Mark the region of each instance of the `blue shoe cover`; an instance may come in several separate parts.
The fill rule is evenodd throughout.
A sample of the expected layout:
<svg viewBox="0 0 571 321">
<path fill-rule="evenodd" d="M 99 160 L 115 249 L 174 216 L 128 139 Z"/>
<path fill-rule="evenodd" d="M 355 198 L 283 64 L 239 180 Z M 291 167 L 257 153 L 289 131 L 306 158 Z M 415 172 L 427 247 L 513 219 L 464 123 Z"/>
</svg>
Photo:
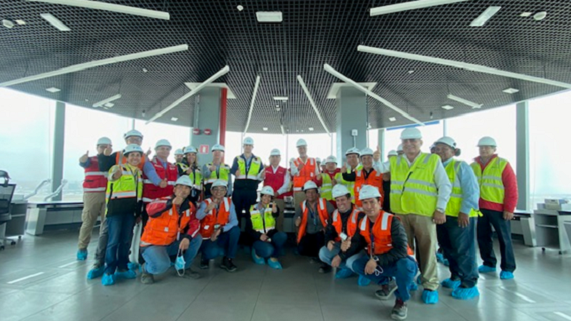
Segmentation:
<svg viewBox="0 0 571 321">
<path fill-rule="evenodd" d="M 413 283 L 412 281 L 409 287 L 409 291 L 414 291 L 418 290 L 418 286 L 416 282 L 415 284 L 414 280 Z"/>
<path fill-rule="evenodd" d="M 132 272 L 141 271 L 141 265 L 137 263 L 133 262 L 129 262 L 127 266 L 129 270 L 134 271 Z"/>
<path fill-rule="evenodd" d="M 444 259 L 442 263 L 444 266 L 449 266 L 449 260 L 448 259 Z"/>
<path fill-rule="evenodd" d="M 514 278 L 513 272 L 505 271 L 501 271 L 500 275 L 500 279 L 505 279 L 503 280 L 512 279 Z"/>
<path fill-rule="evenodd" d="M 448 278 L 443 281 L 442 281 L 441 285 L 446 288 L 449 288 L 454 290 L 460 286 L 461 282 L 460 280 L 453 280 L 449 278 Z"/>
<path fill-rule="evenodd" d="M 280 262 L 278 261 L 274 261 L 270 259 L 267 262 L 270 267 L 277 270 L 281 270 L 282 268 L 282 266 Z"/>
<path fill-rule="evenodd" d="M 77 260 L 82 261 L 86 260 L 88 255 L 88 253 L 86 249 L 81 250 L 81 249 L 77 251 Z"/>
<path fill-rule="evenodd" d="M 100 277 L 104 274 L 105 268 L 104 266 L 100 266 L 102 267 L 94 268 L 92 269 L 88 272 L 87 277 L 88 280 L 95 279 Z"/>
<path fill-rule="evenodd" d="M 257 264 L 261 265 L 265 265 L 265 261 L 264 258 L 257 256 L 255 251 L 256 250 L 252 249 L 251 254 L 253 261 Z"/>
<path fill-rule="evenodd" d="M 110 274 L 104 274 L 102 280 L 102 285 L 107 286 L 115 284 L 115 282 L 114 275 Z"/>
<path fill-rule="evenodd" d="M 127 270 L 125 271 L 116 271 L 115 274 L 116 278 L 119 279 L 134 279 L 137 277 L 135 272 L 131 270 Z"/>
<path fill-rule="evenodd" d="M 474 286 L 470 288 L 465 288 L 459 287 L 454 290 L 451 294 L 454 298 L 462 300 L 468 300 L 476 297 L 480 295 L 479 294 L 478 287 Z"/>
<path fill-rule="evenodd" d="M 371 281 L 371 280 L 365 277 L 366 276 L 359 275 L 358 281 L 358 285 L 361 286 L 366 286 L 370 285 Z"/>
<path fill-rule="evenodd" d="M 482 265 L 478 267 L 478 272 L 481 273 L 487 273 L 496 272 L 496 268 L 495 267 L 491 267 L 484 265 Z"/>
<path fill-rule="evenodd" d="M 426 304 L 435 304 L 438 302 L 439 296 L 437 291 L 424 290 L 422 294 L 422 301 Z"/>
<path fill-rule="evenodd" d="M 346 268 L 341 268 L 343 269 L 339 269 L 335 275 L 335 278 L 338 279 L 343 279 L 351 277 L 353 274 L 353 273 L 350 269 Z"/>
<path fill-rule="evenodd" d="M 443 263 L 445 259 L 443 253 L 441 253 L 437 252 L 436 254 L 437 262 L 442 263 Z"/>
</svg>

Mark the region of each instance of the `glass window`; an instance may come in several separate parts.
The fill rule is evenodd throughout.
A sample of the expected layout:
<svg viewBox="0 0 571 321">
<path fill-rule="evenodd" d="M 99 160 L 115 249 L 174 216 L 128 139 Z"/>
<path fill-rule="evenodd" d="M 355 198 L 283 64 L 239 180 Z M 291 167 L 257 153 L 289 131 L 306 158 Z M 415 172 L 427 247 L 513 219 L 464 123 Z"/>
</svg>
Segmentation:
<svg viewBox="0 0 571 321">
<path fill-rule="evenodd" d="M 2 162 L 0 169 L 7 171 L 11 177 L 11 181 L 17 185 L 15 194 L 30 194 L 42 180 L 51 179 L 52 163 L 53 131 L 55 102 L 50 100 L 4 88 L 0 88 L 0 101 L 2 101 L 2 126 L 0 126 L 0 140 L 2 144 L 0 151 L 0 158 Z M 50 194 L 51 185 L 47 183 L 31 201 L 41 201 L 45 196 Z"/>
<path fill-rule="evenodd" d="M 153 156 L 155 144 L 161 139 L 167 139 L 173 147 L 169 157 L 169 162 L 174 162 L 174 151 L 177 149 L 181 149 L 189 145 L 190 141 L 190 128 L 188 127 L 166 124 L 153 122 L 147 125 L 145 121 L 135 120 L 135 129 L 139 130 L 143 134 L 144 138 L 142 146 L 145 151 L 150 149 L 152 152 L 151 156 Z"/>
<path fill-rule="evenodd" d="M 307 148 L 307 154 L 311 157 L 317 158 L 318 157 L 323 160 L 328 156 L 336 154 L 336 147 L 333 143 L 333 137 L 329 135 L 324 133 L 322 134 L 295 134 L 287 135 L 287 160 L 294 158 L 299 156 L 297 150 L 296 144 L 299 138 L 304 138 L 308 145 Z M 281 159 L 284 159 L 283 155 Z"/>
<path fill-rule="evenodd" d="M 435 121 L 428 124 L 424 126 L 417 126 L 422 134 L 423 146 L 422 144 L 421 150 L 424 152 L 430 152 L 430 146 L 437 140 L 443 136 L 443 125 L 441 121 Z M 391 150 L 396 150 L 401 143 L 400 135 L 405 128 L 410 126 L 406 126 L 402 127 L 388 128 L 385 134 L 385 146 L 387 153 Z"/>
</svg>

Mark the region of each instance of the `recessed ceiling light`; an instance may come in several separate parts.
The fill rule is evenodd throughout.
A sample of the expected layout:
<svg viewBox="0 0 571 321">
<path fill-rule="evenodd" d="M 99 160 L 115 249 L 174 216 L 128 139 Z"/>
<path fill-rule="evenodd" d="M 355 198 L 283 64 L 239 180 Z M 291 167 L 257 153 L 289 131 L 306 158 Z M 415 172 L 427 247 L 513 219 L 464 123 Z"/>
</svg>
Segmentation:
<svg viewBox="0 0 571 321">
<path fill-rule="evenodd" d="M 144 68 L 141 70 L 145 73 L 149 71 L 145 68 Z"/>
<path fill-rule="evenodd" d="M 411 74 L 415 72 L 414 70 L 410 70 L 409 69 L 408 74 Z"/>
<path fill-rule="evenodd" d="M 258 11 L 256 14 L 258 22 L 282 22 L 283 18 L 282 17 L 282 12 L 278 11 L 271 12 Z"/>
<path fill-rule="evenodd" d="M 25 25 L 26 23 L 24 20 L 18 19 L 16 20 L 15 20 L 18 25 Z"/>
<path fill-rule="evenodd" d="M 519 90 L 514 88 L 508 88 L 502 91 L 509 94 L 513 94 L 519 92 Z"/>
<path fill-rule="evenodd" d="M 177 117 L 173 117 L 172 116 L 171 121 L 176 121 L 179 119 Z"/>
<path fill-rule="evenodd" d="M 280 107 L 276 107 L 276 111 L 280 111 L 282 109 Z"/>
<path fill-rule="evenodd" d="M 14 27 L 14 23 L 13 22 L 9 20 L 4 19 L 3 18 L 2 23 L 5 27 L 10 29 Z"/>
<path fill-rule="evenodd" d="M 97 102 L 92 105 L 95 108 L 103 106 L 108 103 L 112 102 L 113 101 L 121 98 L 121 94 L 117 94 L 115 95 L 110 97 L 103 100 Z"/>
<path fill-rule="evenodd" d="M 470 26 L 475 27 L 480 27 L 484 25 L 490 18 L 498 12 L 501 8 L 500 6 L 490 6 L 475 19 L 470 23 Z"/>
<path fill-rule="evenodd" d="M 109 102 L 105 104 L 104 105 L 104 106 L 110 108 L 114 106 L 114 103 Z"/>
<path fill-rule="evenodd" d="M 288 99 L 288 97 L 282 96 L 274 96 L 273 98 L 274 100 L 283 101 L 287 101 Z"/>
<path fill-rule="evenodd" d="M 241 11 L 245 8 L 241 5 L 238 5 L 237 8 L 238 11 Z"/>
<path fill-rule="evenodd" d="M 522 17 L 528 17 L 532 15 L 534 13 L 530 12 L 524 12 L 519 15 Z"/>
<path fill-rule="evenodd" d="M 263 131 L 268 131 L 268 127 L 263 127 L 263 129 L 262 127 Z"/>
<path fill-rule="evenodd" d="M 445 105 L 440 108 L 447 110 L 451 110 L 455 108 L 454 107 L 450 105 Z"/>
<path fill-rule="evenodd" d="M 533 18 L 538 21 L 542 20 L 547 16 L 547 12 L 543 11 L 544 12 L 539 12 L 534 15 Z"/>
<path fill-rule="evenodd" d="M 393 122 L 397 120 L 396 119 L 395 117 L 391 117 L 390 116 L 389 121 Z"/>
<path fill-rule="evenodd" d="M 310 131 L 314 131 L 314 128 L 313 127 L 309 127 L 308 130 Z"/>
<path fill-rule="evenodd" d="M 53 93 L 59 92 L 60 90 L 59 88 L 53 87 L 49 87 L 51 88 L 47 88 L 46 91 Z"/>
<path fill-rule="evenodd" d="M 68 27 L 61 21 L 50 13 L 43 13 L 39 15 L 43 18 L 43 19 L 47 21 L 54 27 L 61 31 L 70 31 L 72 30 Z"/>
</svg>

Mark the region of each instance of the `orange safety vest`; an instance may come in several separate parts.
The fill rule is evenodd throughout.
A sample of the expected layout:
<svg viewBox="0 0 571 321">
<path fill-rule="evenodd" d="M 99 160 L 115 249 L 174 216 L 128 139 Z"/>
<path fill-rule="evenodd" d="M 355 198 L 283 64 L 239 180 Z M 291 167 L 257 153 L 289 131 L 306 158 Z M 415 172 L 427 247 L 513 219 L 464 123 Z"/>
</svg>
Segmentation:
<svg viewBox="0 0 571 321">
<path fill-rule="evenodd" d="M 227 224 L 230 216 L 231 198 L 225 196 L 222 203 L 218 210 L 214 209 L 208 213 L 201 221 L 201 227 L 200 234 L 205 238 L 209 238 L 212 234 L 215 224 L 220 224 L 220 228 Z M 212 198 L 209 198 L 204 201 L 207 207 L 212 202 Z"/>
<path fill-rule="evenodd" d="M 357 207 L 361 207 L 362 203 L 359 199 L 360 188 L 361 189 L 363 185 L 370 185 L 376 187 L 381 195 L 381 205 L 384 197 L 383 180 L 383 175 L 381 172 L 377 172 L 374 168 L 367 178 L 365 178 L 365 174 L 364 169 L 360 169 L 355 171 L 356 177 L 354 186 L 355 204 Z"/>
<path fill-rule="evenodd" d="M 350 216 L 346 227 L 345 232 L 349 237 L 353 237 L 356 232 L 357 228 L 357 221 L 360 212 L 355 206 Z M 335 240 L 337 242 L 341 241 L 341 238 L 339 236 L 343 232 L 342 220 L 338 210 L 334 210 L 332 224 L 336 231 L 338 236 Z"/>
<path fill-rule="evenodd" d="M 116 152 L 116 157 L 115 164 L 118 165 L 127 163 L 127 159 L 123 154 L 122 152 Z M 142 153 L 141 161 L 137 167 L 142 171 L 145 163 L 147 160 L 147 155 L 144 153 Z"/>
<path fill-rule="evenodd" d="M 305 183 L 314 179 L 315 177 L 316 166 L 316 162 L 314 158 L 308 158 L 306 162 L 297 176 L 293 176 L 293 192 L 301 192 Z M 297 167 L 304 162 L 298 157 L 294 162 L 294 165 Z"/>
<path fill-rule="evenodd" d="M 196 208 L 192 202 L 189 202 L 190 208 L 179 214 L 177 208 L 173 205 L 169 211 L 163 213 L 158 217 L 150 217 L 145 227 L 144 232 L 141 238 L 141 246 L 147 246 L 151 245 L 158 246 L 167 246 L 179 239 L 180 234 L 184 232 L 185 228 L 189 226 L 188 234 L 193 237 L 198 233 L 200 224 L 196 218 L 195 219 Z M 166 203 L 170 197 L 165 197 L 156 201 Z"/>
<path fill-rule="evenodd" d="M 306 228 L 308 219 L 308 214 L 309 210 L 306 205 L 307 201 L 303 201 L 301 205 L 302 209 L 302 218 L 301 223 L 298 234 L 297 241 L 299 243 L 306 232 Z M 322 223 L 323 227 L 326 227 L 329 216 L 326 205 L 327 201 L 323 198 L 318 199 L 317 209 L 318 215 Z"/>
<path fill-rule="evenodd" d="M 394 215 L 381 210 L 379 216 L 373 226 L 373 232 L 374 244 L 372 244 L 370 230 L 369 217 L 364 217 L 359 224 L 360 234 L 364 237 L 367 242 L 369 250 L 369 255 L 381 255 L 393 249 L 391 232 L 392 220 Z M 414 254 L 410 247 L 407 244 L 407 251 L 410 256 L 413 256 Z"/>
</svg>

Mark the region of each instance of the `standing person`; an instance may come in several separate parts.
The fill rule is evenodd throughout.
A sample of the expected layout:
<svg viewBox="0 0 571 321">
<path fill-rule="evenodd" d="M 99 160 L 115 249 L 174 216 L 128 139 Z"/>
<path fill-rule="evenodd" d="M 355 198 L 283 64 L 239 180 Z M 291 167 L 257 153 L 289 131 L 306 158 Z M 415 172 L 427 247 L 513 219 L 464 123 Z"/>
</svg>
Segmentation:
<svg viewBox="0 0 571 321">
<path fill-rule="evenodd" d="M 177 170 L 180 177 L 188 168 L 188 163 L 186 159 L 186 147 L 184 151 L 181 149 L 177 149 L 175 152 L 175 165 L 177 168 Z"/>
<path fill-rule="evenodd" d="M 320 249 L 325 243 L 325 227 L 327 226 L 330 215 L 334 209 L 332 205 L 324 199 L 320 198 L 317 185 L 312 181 L 307 181 L 303 188 L 306 198 L 301 205 L 297 207 L 294 221 L 297 229 L 298 227 L 297 244 L 297 250 L 300 255 L 308 256 L 317 262 Z M 319 271 L 321 273 L 328 273 L 332 268 L 327 264 L 320 261 L 321 265 Z"/>
<path fill-rule="evenodd" d="M 341 171 L 337 166 L 337 160 L 335 156 L 330 156 L 325 159 L 325 170 L 321 174 L 317 176 L 317 180 L 321 185 L 321 197 L 325 198 L 328 201 L 336 208 L 336 204 L 335 200 L 332 195 L 332 189 L 335 184 L 337 184 L 336 178 Z"/>
<path fill-rule="evenodd" d="M 305 183 L 309 181 L 314 181 L 321 171 L 315 159 L 311 158 L 307 155 L 307 142 L 303 139 L 299 139 L 296 144 L 299 155 L 299 157 L 292 162 L 290 162 L 290 172 L 293 178 L 293 183 L 294 203 L 297 211 L 304 200 L 306 195 L 303 190 Z"/>
<path fill-rule="evenodd" d="M 452 193 L 445 212 L 446 216 L 446 223 L 437 226 L 438 241 L 445 257 L 449 262 L 451 277 L 442 282 L 442 286 L 453 289 L 452 296 L 458 299 L 470 299 L 480 295 L 476 286 L 478 277 L 476 261 L 475 237 L 476 233 L 476 220 L 478 213 L 479 188 L 476 177 L 468 164 L 462 161 L 456 160 L 453 156 L 459 156 L 460 150 L 456 148 L 456 142 L 450 137 L 445 136 L 435 142 L 435 153 L 439 155 L 452 185 Z"/>
<path fill-rule="evenodd" d="M 322 161 L 320 157 L 316 157 L 315 160 L 318 168 L 321 173 L 323 170 L 323 166 L 324 168 Z"/>
<path fill-rule="evenodd" d="M 117 279 L 121 278 L 132 279 L 136 278 L 135 272 L 128 269 L 129 253 L 136 217 L 138 218 L 141 214 L 143 185 L 141 172 L 138 167 L 144 151 L 137 144 L 131 144 L 126 147 L 123 153 L 127 159 L 127 164 L 115 165 L 110 169 L 106 194 L 107 204 L 106 221 L 107 219 L 109 237 L 106 252 L 105 261 L 106 265 L 104 274 L 102 280 L 102 285 L 113 285 Z"/>
<path fill-rule="evenodd" d="M 270 186 L 275 192 L 275 196 L 273 201 L 277 206 L 279 210 L 279 215 L 277 218 L 277 228 L 279 231 L 283 231 L 283 227 L 285 204 L 284 199 L 290 188 L 291 177 L 288 171 L 283 167 L 279 165 L 281 161 L 281 154 L 279 149 L 274 149 L 270 152 L 270 156 L 269 158 L 270 164 L 262 174 L 262 178 L 264 178 L 264 186 Z"/>
<path fill-rule="evenodd" d="M 256 203 L 258 185 L 262 179 L 261 175 L 264 169 L 264 166 L 261 159 L 252 153 L 254 146 L 254 140 L 250 137 L 246 137 L 243 142 L 243 154 L 234 158 L 230 172 L 235 175 L 234 186 L 232 196 L 232 200 L 235 206 L 236 212 L 238 216 L 238 225 L 240 226 L 244 216 L 246 219 L 246 226 L 245 233 L 241 235 L 242 244 L 251 245 L 254 240 L 250 239 L 251 226 L 250 215 L 249 211 L 251 206 Z"/>
<path fill-rule="evenodd" d="M 178 164 L 183 162 L 184 157 L 184 153 L 182 149 L 176 149 L 174 153 L 175 159 L 175 164 Z"/>
<path fill-rule="evenodd" d="M 350 148 L 345 152 L 346 158 L 346 163 L 341 169 L 340 173 L 336 174 L 336 179 L 337 183 L 343 184 L 349 191 L 351 195 L 351 202 L 355 205 L 355 198 L 354 189 L 355 181 L 348 181 L 342 178 L 344 173 L 349 174 L 361 169 L 362 169 L 362 164 L 360 164 L 360 151 L 356 148 Z"/>
<path fill-rule="evenodd" d="M 388 172 L 383 174 L 383 189 L 385 194 L 383 200 L 382 208 L 387 211 L 391 212 L 390 205 L 390 183 L 391 185 L 390 176 L 390 172 Z M 394 150 L 390 150 L 388 154 L 388 158 L 389 160 L 394 157 L 398 157 L 398 153 Z"/>
<path fill-rule="evenodd" d="M 501 259 L 502 257 L 500 279 L 514 279 L 513 271 L 517 268 L 511 238 L 511 222 L 517 204 L 518 194 L 517 180 L 513 169 L 507 160 L 499 157 L 496 153 L 497 142 L 491 137 L 482 137 L 478 143 L 480 157 L 475 158 L 471 166 L 478 180 L 480 191 L 479 207 L 483 216 L 478 219 L 477 234 L 478 243 L 483 264 L 477 269 L 481 273 L 488 273 L 496 271 L 497 260 L 493 249 L 492 226 L 497 233 L 500 245 Z"/>
<path fill-rule="evenodd" d="M 219 180 L 223 180 L 227 182 L 227 196 L 232 195 L 232 182 L 230 172 L 230 167 L 226 164 L 223 163 L 225 150 L 224 146 L 219 144 L 215 144 L 212 148 L 212 152 L 213 158 L 212 162 L 207 164 L 203 165 L 202 169 L 202 173 L 204 182 L 204 198 L 209 198 L 211 195 L 211 188 L 214 181 Z"/>
<path fill-rule="evenodd" d="M 198 204 L 202 199 L 202 192 L 203 188 L 202 173 L 199 167 L 198 163 L 197 150 L 192 146 L 187 146 L 185 149 L 186 164 L 187 164 L 186 168 L 183 168 L 184 170 L 179 169 L 179 176 L 188 175 L 193 184 L 193 186 L 189 198 L 193 203 Z"/>
<path fill-rule="evenodd" d="M 357 207 L 361 207 L 361 202 L 359 198 L 360 189 L 365 185 L 373 186 L 377 188 L 382 197 L 384 197 L 383 182 L 383 175 L 381 171 L 374 168 L 373 163 L 373 150 L 369 148 L 365 148 L 360 152 L 360 156 L 362 165 L 362 169 L 359 169 L 351 173 L 343 173 L 343 179 L 347 181 L 354 181 L 354 194 L 356 199 L 355 203 Z"/>
<path fill-rule="evenodd" d="M 261 265 L 265 264 L 265 259 L 271 268 L 278 269 L 282 269 L 282 266 L 278 259 L 281 254 L 284 245 L 287 240 L 287 236 L 284 232 L 280 231 L 276 228 L 276 223 L 275 218 L 280 216 L 279 209 L 273 201 L 275 193 L 271 186 L 264 186 L 261 191 L 260 202 L 252 206 L 250 210 L 252 229 L 250 232 L 253 240 L 252 257 L 255 263 Z"/>
<path fill-rule="evenodd" d="M 149 215 L 149 220 L 141 239 L 141 251 L 146 263 L 142 267 L 141 283 L 146 284 L 154 283 L 154 276 L 166 272 L 171 266 L 171 256 L 176 256 L 175 267 L 179 276 L 187 276 L 194 279 L 199 279 L 201 275 L 191 269 L 192 263 L 197 254 L 203 240 L 199 233 L 200 227 L 200 222 L 195 216 L 197 208 L 189 198 L 193 183 L 188 176 L 181 176 L 176 182 L 172 196 L 155 200 L 146 207 Z"/>
<path fill-rule="evenodd" d="M 78 245 L 77 260 L 86 260 L 88 254 L 87 247 L 90 241 L 93 228 L 98 218 L 101 218 L 100 236 L 103 229 L 103 225 L 105 220 L 105 192 L 107 184 L 107 178 L 104 172 L 99 171 L 97 156 L 89 156 L 87 151 L 79 160 L 80 166 L 84 168 L 85 177 L 83 185 L 83 200 L 82 223 L 79 234 Z M 97 154 L 102 154 L 105 149 L 112 145 L 111 140 L 106 137 L 102 137 L 96 142 Z"/>
</svg>

